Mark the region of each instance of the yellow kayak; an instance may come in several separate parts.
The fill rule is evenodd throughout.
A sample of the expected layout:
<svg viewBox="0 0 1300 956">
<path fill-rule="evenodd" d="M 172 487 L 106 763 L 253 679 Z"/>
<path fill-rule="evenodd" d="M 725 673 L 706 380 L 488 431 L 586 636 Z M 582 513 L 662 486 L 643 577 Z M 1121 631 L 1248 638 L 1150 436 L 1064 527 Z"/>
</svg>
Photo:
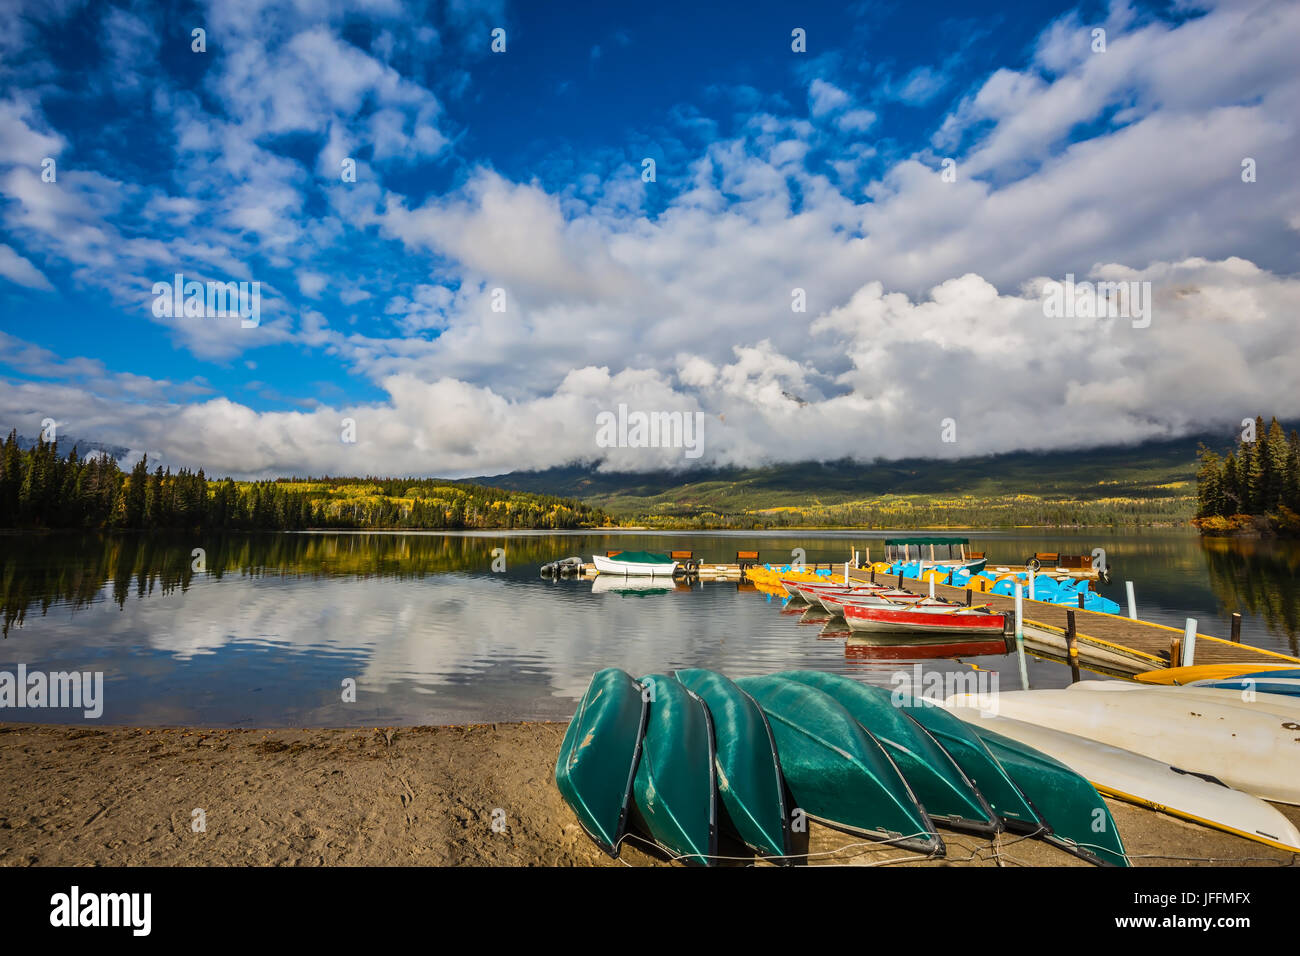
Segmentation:
<svg viewBox="0 0 1300 956">
<path fill-rule="evenodd" d="M 1219 680 L 1277 670 L 1290 670 L 1296 667 L 1296 663 L 1283 661 L 1276 664 L 1261 665 L 1255 664 L 1218 664 L 1196 665 L 1159 669 L 1137 674 L 1134 679 L 1140 682 L 1152 684 L 1169 684 L 1182 685 L 1201 680 Z"/>
</svg>

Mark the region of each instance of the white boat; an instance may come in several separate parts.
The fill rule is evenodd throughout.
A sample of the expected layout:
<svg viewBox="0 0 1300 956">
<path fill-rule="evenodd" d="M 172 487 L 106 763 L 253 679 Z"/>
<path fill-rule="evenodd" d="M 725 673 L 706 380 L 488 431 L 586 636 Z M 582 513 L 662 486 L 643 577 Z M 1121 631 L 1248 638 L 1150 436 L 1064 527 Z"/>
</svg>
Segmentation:
<svg viewBox="0 0 1300 956">
<path fill-rule="evenodd" d="M 593 562 L 599 573 L 628 576 L 659 576 L 672 577 L 677 567 L 677 562 L 669 560 L 654 560 L 656 556 L 646 552 L 625 552 L 619 555 L 609 557 L 600 555 L 593 555 Z"/>
<path fill-rule="evenodd" d="M 1300 830 L 1275 808 L 1255 796 L 1204 779 L 1152 758 L 1069 733 L 1004 717 L 982 714 L 976 707 L 952 707 L 950 712 L 971 724 L 981 726 L 1048 754 L 1085 776 L 1101 793 L 1283 849 L 1300 853 Z"/>
<path fill-rule="evenodd" d="M 1209 702 L 1240 706 L 1300 721 L 1300 699 L 1277 694 L 1256 693 L 1253 700 L 1244 699 L 1241 692 L 1236 690 L 1192 685 L 1153 685 L 1121 680 L 1084 680 L 1070 685 L 1068 689 L 1077 692 L 1111 692 L 1144 693 L 1178 697 L 1192 700 L 1199 699 Z"/>
<path fill-rule="evenodd" d="M 1067 732 L 1144 755 L 1191 772 L 1213 776 L 1226 784 L 1266 800 L 1300 805 L 1300 734 L 1296 721 L 1246 706 L 1161 694 L 1119 693 L 1082 693 L 1063 690 L 1004 691 L 992 696 L 955 695 L 948 700 L 954 706 L 981 706 L 998 715 Z"/>
</svg>

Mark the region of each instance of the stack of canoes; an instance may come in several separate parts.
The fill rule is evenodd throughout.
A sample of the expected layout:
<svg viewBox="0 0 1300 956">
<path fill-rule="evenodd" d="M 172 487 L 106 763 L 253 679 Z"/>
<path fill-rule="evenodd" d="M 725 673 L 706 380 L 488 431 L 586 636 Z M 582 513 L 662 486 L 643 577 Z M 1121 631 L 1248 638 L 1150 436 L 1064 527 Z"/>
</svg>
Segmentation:
<svg viewBox="0 0 1300 956">
<path fill-rule="evenodd" d="M 932 702 L 904 697 L 830 673 L 794 671 L 733 681 L 710 670 L 685 670 L 635 679 L 611 668 L 595 675 L 565 736 L 556 768 L 556 783 L 584 829 L 608 853 L 616 856 L 630 828 L 674 859 L 706 865 L 719 860 L 719 837 L 779 863 L 797 860 L 796 844 L 810 819 L 863 838 L 936 857 L 946 852 L 937 826 L 984 835 L 1006 830 L 1038 836 L 1097 864 L 1128 865 L 1124 846 L 1102 798 L 1084 776 L 1037 748 L 991 728 L 965 722 Z"/>
</svg>

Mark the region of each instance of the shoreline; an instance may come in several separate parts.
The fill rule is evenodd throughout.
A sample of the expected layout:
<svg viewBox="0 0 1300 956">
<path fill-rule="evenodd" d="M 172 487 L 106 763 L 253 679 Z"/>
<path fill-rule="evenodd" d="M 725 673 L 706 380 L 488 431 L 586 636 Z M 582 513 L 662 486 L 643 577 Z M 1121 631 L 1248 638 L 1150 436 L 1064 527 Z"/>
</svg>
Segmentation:
<svg viewBox="0 0 1300 956">
<path fill-rule="evenodd" d="M 566 722 L 323 729 L 88 728 L 80 725 L 0 723 L 0 866 L 107 865 L 356 865 L 639 866 L 669 864 L 661 854 L 628 840 L 619 861 L 605 855 L 583 834 L 552 781 Z M 1136 806 L 1106 800 L 1135 865 L 1300 865 L 1298 856 Z M 933 861 L 811 824 L 808 862 L 814 865 L 1047 866 L 1090 865 L 1043 842 L 1002 834 L 997 842 L 941 829 L 949 855 Z M 1300 808 L 1278 806 L 1288 817 L 1300 823 Z"/>
</svg>

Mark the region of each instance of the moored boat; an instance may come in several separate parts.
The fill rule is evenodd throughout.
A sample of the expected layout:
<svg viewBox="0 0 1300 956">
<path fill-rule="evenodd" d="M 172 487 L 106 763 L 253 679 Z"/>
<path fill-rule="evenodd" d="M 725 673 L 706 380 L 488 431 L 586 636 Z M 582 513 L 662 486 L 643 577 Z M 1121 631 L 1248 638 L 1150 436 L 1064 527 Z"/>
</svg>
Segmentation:
<svg viewBox="0 0 1300 956">
<path fill-rule="evenodd" d="M 675 573 L 678 563 L 665 554 L 652 552 L 630 552 L 624 551 L 612 556 L 593 555 L 593 562 L 598 571 L 603 574 L 634 576 L 663 576 L 670 577 Z"/>
<path fill-rule="evenodd" d="M 855 632 L 878 633 L 905 633 L 921 638 L 935 638 L 949 641 L 953 635 L 1004 635 L 1008 620 L 1006 615 L 992 613 L 985 609 L 960 606 L 940 606 L 906 607 L 849 602 L 843 604 L 843 615 L 850 628 Z"/>
</svg>

